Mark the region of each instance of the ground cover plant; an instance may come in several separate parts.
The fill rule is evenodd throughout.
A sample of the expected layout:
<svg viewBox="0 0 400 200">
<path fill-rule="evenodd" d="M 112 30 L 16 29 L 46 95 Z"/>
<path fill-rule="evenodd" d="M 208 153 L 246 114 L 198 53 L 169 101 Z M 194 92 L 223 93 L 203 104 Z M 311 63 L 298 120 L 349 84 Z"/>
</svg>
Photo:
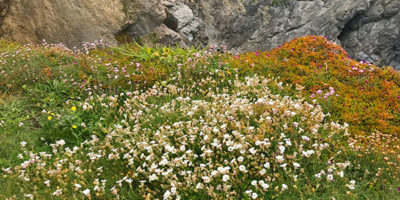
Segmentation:
<svg viewBox="0 0 400 200">
<path fill-rule="evenodd" d="M 364 61 L 359 62 L 352 60 L 340 46 L 326 40 L 326 38 L 310 36 L 296 39 L 269 52 L 255 52 L 228 58 L 230 63 L 244 71 L 256 71 L 260 70 L 280 77 L 283 82 L 291 84 L 299 84 L 305 87 L 304 93 L 311 99 L 316 99 L 324 106 L 324 111 L 331 113 L 335 120 L 345 121 L 351 124 L 350 129 L 354 137 L 354 142 L 360 144 L 360 148 L 369 147 L 387 152 L 399 152 L 400 145 L 399 141 L 400 123 L 400 74 L 388 66 L 382 70 Z M 334 95 L 336 98 L 327 98 Z"/>
<path fill-rule="evenodd" d="M 399 160 L 399 125 L 400 75 L 390 68 L 381 69 L 367 63 L 351 60 L 340 47 L 322 37 L 308 36 L 296 39 L 269 52 L 257 52 L 235 55 L 228 52 L 219 53 L 213 49 L 150 48 L 132 44 L 109 48 L 101 42 L 85 43 L 83 49 L 69 49 L 60 44 L 47 44 L 22 46 L 4 41 L 0 41 L 0 199 L 307 199 L 400 199 Z"/>
</svg>

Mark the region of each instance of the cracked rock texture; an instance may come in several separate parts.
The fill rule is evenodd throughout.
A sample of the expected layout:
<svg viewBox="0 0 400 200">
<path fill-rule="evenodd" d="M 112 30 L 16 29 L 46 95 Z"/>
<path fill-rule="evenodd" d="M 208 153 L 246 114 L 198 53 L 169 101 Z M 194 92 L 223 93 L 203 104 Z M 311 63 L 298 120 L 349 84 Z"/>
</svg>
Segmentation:
<svg viewBox="0 0 400 200">
<path fill-rule="evenodd" d="M 5 38 L 19 41 L 23 43 L 38 42 L 42 39 L 46 39 L 51 42 L 63 42 L 70 46 L 79 46 L 82 41 L 91 41 L 103 39 L 110 44 L 118 44 L 114 36 L 123 32 L 134 38 L 138 38 L 154 33 L 158 36 L 159 42 L 166 45 L 177 44 L 181 46 L 199 45 L 200 46 L 221 44 L 234 52 L 247 51 L 268 50 L 294 38 L 305 35 L 322 35 L 343 45 L 352 57 L 356 59 L 369 61 L 379 65 L 392 65 L 400 70 L 400 0 L 282 0 L 278 6 L 270 0 L 123 0 L 0 0 L 0 35 Z"/>
</svg>

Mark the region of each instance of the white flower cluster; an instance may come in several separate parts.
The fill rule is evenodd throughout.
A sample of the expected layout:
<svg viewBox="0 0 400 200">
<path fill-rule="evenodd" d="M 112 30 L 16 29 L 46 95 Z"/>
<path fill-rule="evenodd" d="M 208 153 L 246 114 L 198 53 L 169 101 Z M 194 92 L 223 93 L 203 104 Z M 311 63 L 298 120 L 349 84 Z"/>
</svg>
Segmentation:
<svg viewBox="0 0 400 200">
<path fill-rule="evenodd" d="M 320 106 L 307 103 L 302 99 L 296 99 L 271 93 L 269 85 L 280 85 L 274 80 L 256 76 L 230 81 L 222 88 L 211 76 L 191 85 L 184 86 L 171 84 L 163 86 L 158 84 L 144 92 L 137 91 L 113 96 L 98 96 L 81 104 L 82 110 L 92 110 L 99 103 L 103 109 L 119 107 L 118 122 L 103 129 L 107 134 L 104 139 L 94 136 L 77 147 L 65 148 L 65 140 L 59 140 L 53 146 L 53 154 L 43 153 L 25 153 L 29 159 L 21 166 L 12 170 L 20 178 L 39 179 L 38 184 L 48 188 L 52 195 L 59 196 L 92 197 L 90 196 L 120 198 L 123 191 L 132 190 L 144 198 L 187 199 L 193 192 L 217 199 L 245 197 L 256 199 L 289 191 L 298 186 L 300 180 L 311 181 L 326 175 L 329 182 L 343 177 L 345 169 L 351 165 L 347 162 L 338 164 L 333 157 L 336 153 L 329 138 L 345 131 L 345 127 L 335 123 L 324 123 L 324 115 Z M 322 171 L 316 175 L 313 170 Z M 319 168 L 314 170 L 317 161 Z M 203 98 L 197 98 L 204 94 Z"/>
</svg>

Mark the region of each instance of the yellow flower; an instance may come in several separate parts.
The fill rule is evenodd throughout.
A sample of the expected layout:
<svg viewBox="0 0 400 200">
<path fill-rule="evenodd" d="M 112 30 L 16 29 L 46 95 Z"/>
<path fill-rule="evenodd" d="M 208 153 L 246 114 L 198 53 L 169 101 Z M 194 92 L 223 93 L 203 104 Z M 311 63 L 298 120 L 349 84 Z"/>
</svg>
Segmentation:
<svg viewBox="0 0 400 200">
<path fill-rule="evenodd" d="M 56 114 L 52 113 L 50 114 L 53 116 Z"/>
<path fill-rule="evenodd" d="M 76 107 L 74 105 L 71 109 L 72 111 L 76 111 Z"/>
<path fill-rule="evenodd" d="M 52 116 L 48 116 L 48 120 L 52 120 Z"/>
<path fill-rule="evenodd" d="M 78 127 L 75 125 L 73 125 L 72 128 L 76 129 Z"/>
</svg>

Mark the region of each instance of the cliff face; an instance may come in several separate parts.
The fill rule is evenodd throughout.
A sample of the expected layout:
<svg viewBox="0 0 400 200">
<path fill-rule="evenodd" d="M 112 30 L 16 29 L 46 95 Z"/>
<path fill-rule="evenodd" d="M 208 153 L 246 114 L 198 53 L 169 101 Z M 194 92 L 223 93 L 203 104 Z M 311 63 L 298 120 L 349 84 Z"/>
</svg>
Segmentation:
<svg viewBox="0 0 400 200">
<path fill-rule="evenodd" d="M 19 41 L 23 43 L 37 42 L 43 39 L 56 43 L 63 42 L 70 46 L 79 46 L 82 41 L 92 41 L 102 39 L 112 45 L 116 44 L 115 36 L 122 32 L 133 38 L 138 38 L 154 32 L 161 43 L 169 45 L 178 43 L 182 46 L 216 44 L 222 44 L 234 51 L 245 51 L 268 50 L 296 37 L 312 34 L 317 35 L 323 35 L 342 44 L 352 57 L 356 59 L 369 61 L 381 65 L 391 64 L 400 68 L 400 1 L 396 0 L 310 0 L 306 1 L 290 0 L 282 1 L 281 5 L 274 5 L 273 0 L 204 0 L 200 1 L 188 0 L 41 0 L 34 1 L 27 0 L 0 0 L 0 33 L 2 37 Z"/>
<path fill-rule="evenodd" d="M 268 50 L 294 38 L 306 35 L 322 35 L 343 45 L 352 57 L 359 60 L 365 60 L 380 65 L 386 65 L 390 64 L 396 66 L 400 69 L 400 0 L 325 0 L 291 1 L 279 6 L 273 6 L 271 1 L 266 0 L 256 1 L 236 1 L 204 0 L 199 3 L 191 4 L 196 13 L 204 22 L 198 38 L 203 43 L 224 43 L 229 49 L 235 49 L 239 51 L 245 51 Z M 209 39 L 204 42 L 204 38 Z"/>
<path fill-rule="evenodd" d="M 113 32 L 117 31 L 124 22 L 125 18 L 122 12 L 123 7 L 121 2 L 108 0 L 87 0 L 83 1 L 77 0 L 37 0 L 33 1 L 29 0 L 10 0 L 7 9 L 7 13 L 4 18 L 3 23 L 1 28 L 3 37 L 16 40 L 22 43 L 37 42 L 43 39 L 56 43 L 63 42 L 69 45 L 74 45 L 86 41 L 90 41 L 94 38 L 103 38 L 108 41 L 113 41 Z"/>
<path fill-rule="evenodd" d="M 369 7 L 356 15 L 350 20 L 342 30 L 339 40 L 341 41 L 345 49 L 348 50 L 351 56 L 358 59 L 363 59 L 375 62 L 376 65 L 389 64 L 400 69 L 400 1 L 396 0 L 388 1 L 380 1 L 376 0 L 371 2 Z"/>
</svg>

